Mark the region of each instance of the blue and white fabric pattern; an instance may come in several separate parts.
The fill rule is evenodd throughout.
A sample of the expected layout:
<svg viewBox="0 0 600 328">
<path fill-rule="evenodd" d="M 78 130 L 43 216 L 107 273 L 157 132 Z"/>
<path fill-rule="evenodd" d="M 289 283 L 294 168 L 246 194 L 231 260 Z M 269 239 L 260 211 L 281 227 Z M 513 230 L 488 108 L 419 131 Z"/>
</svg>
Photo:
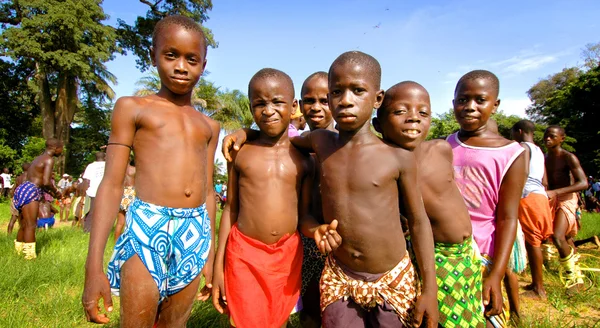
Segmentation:
<svg viewBox="0 0 600 328">
<path fill-rule="evenodd" d="M 121 282 L 120 271 L 122 266 L 128 259 L 137 254 L 146 267 L 153 278 L 158 288 L 161 301 L 168 296 L 177 293 L 193 281 L 200 273 L 207 260 L 211 244 L 211 227 L 209 218 L 204 204 L 196 208 L 168 208 L 147 203 L 135 198 L 126 215 L 126 229 L 116 242 L 114 252 L 108 266 L 107 274 L 113 294 L 118 296 Z"/>
<path fill-rule="evenodd" d="M 42 195 L 40 187 L 29 181 L 25 181 L 16 188 L 14 193 L 13 200 L 14 207 L 20 212 L 24 206 L 34 201 L 40 201 Z"/>
</svg>

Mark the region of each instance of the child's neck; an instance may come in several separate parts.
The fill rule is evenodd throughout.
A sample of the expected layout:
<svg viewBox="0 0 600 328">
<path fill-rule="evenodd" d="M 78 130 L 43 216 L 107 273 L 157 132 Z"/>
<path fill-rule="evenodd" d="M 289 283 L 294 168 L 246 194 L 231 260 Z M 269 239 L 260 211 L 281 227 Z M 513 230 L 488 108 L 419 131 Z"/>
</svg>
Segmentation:
<svg viewBox="0 0 600 328">
<path fill-rule="evenodd" d="M 159 91 L 156 95 L 178 106 L 191 106 L 191 98 L 193 90 L 185 94 L 176 94 L 167 88 L 161 85 L 161 89 Z"/>
<path fill-rule="evenodd" d="M 533 135 L 524 135 L 523 137 L 523 141 L 521 142 L 525 142 L 534 143 Z"/>
<path fill-rule="evenodd" d="M 285 145 L 290 143 L 288 135 L 288 130 L 287 128 L 280 134 L 272 137 L 268 135 L 261 131 L 260 131 L 258 140 L 257 141 L 261 144 L 272 146 L 278 146 Z"/>
<path fill-rule="evenodd" d="M 369 122 L 365 122 L 362 127 L 356 130 L 349 131 L 341 130 L 339 132 L 339 139 L 343 144 L 350 143 L 361 143 L 372 140 L 373 138 L 377 138 L 371 131 L 371 126 Z"/>
<path fill-rule="evenodd" d="M 493 132 L 488 131 L 487 129 L 487 125 L 484 125 L 472 131 L 468 131 L 461 128 L 458 133 L 459 138 L 482 138 L 489 137 L 488 135 Z"/>
<path fill-rule="evenodd" d="M 553 155 L 557 155 L 563 151 L 561 150 L 563 150 L 561 145 L 558 145 L 558 146 L 551 148 L 549 148 L 547 149 L 549 154 Z"/>
</svg>

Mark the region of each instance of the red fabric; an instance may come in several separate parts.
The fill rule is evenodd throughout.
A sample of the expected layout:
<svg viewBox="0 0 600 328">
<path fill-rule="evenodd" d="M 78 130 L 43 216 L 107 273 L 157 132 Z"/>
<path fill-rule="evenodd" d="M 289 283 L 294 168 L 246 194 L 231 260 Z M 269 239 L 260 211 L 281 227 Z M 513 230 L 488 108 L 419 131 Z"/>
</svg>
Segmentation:
<svg viewBox="0 0 600 328">
<path fill-rule="evenodd" d="M 275 244 L 269 245 L 246 236 L 239 231 L 238 227 L 234 224 L 229 235 L 226 248 L 224 273 L 225 277 L 225 289 L 229 311 L 236 327 L 243 328 L 250 327 L 279 328 L 285 323 L 298 300 L 300 296 L 303 251 L 300 237 L 298 231 L 291 235 L 285 235 Z"/>
<path fill-rule="evenodd" d="M 548 199 L 546 195 L 542 194 L 531 193 L 526 197 L 521 199 L 518 214 L 526 242 L 535 247 L 540 247 L 543 240 L 544 240 L 551 236 L 553 232 L 552 216 Z"/>
</svg>

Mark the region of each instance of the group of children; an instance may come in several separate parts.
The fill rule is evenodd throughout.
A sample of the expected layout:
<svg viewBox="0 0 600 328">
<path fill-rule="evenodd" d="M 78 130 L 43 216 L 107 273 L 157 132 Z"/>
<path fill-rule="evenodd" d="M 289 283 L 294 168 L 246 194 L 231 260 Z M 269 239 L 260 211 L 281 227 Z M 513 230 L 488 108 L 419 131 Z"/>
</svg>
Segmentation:
<svg viewBox="0 0 600 328">
<path fill-rule="evenodd" d="M 206 301 L 210 296 L 217 311 L 229 314 L 231 327 L 285 327 L 290 313 L 302 308 L 301 322 L 304 327 L 396 327 L 405 326 L 484 327 L 487 321 L 497 327 L 505 325 L 501 285 L 516 235 L 521 199 L 527 176 L 538 177 L 540 172 L 527 168 L 539 160 L 539 154 L 488 129 L 488 122 L 499 106 L 499 80 L 489 71 L 473 71 L 463 75 L 456 85 L 453 104 L 460 130 L 443 140 L 425 141 L 432 120 L 429 94 L 418 82 L 400 82 L 384 92 L 380 87 L 381 67 L 375 58 L 357 51 L 341 54 L 326 72 L 311 74 L 302 85 L 300 103 L 294 99 L 295 91 L 291 78 L 280 70 L 265 68 L 254 74 L 247 87 L 251 111 L 259 131 L 241 130 L 225 139 L 223 148 L 228 164 L 228 198 L 220 221 L 218 248 L 215 244 L 215 195 L 212 186 L 213 163 L 220 125 L 191 106 L 191 94 L 206 65 L 206 41 L 201 27 L 188 17 L 168 16 L 156 25 L 150 55 L 161 79 L 161 89 L 155 96 L 119 98 L 114 108 L 105 173 L 95 201 L 82 302 L 89 322 L 106 323 L 110 319 L 98 310 L 100 297 L 107 312 L 113 311 L 110 290 L 121 296 L 121 325 L 125 327 L 185 326 L 203 273 L 206 285 L 197 297 Z M 549 197 L 558 203 L 553 236 L 564 262 L 576 258 L 569 250 L 566 195 L 577 188 L 566 184 L 565 174 L 576 171 L 574 156 L 559 148 L 563 131 L 549 127 L 546 145 L 551 151 L 548 159 Z M 136 195 L 127 214 L 125 232 L 118 238 L 106 277 L 103 271 L 103 253 L 121 198 L 130 150 L 134 150 L 137 170 L 135 174 Z M 311 131 L 298 136 L 290 131 L 290 122 L 300 109 Z M 401 216 L 406 218 L 407 231 L 402 227 Z M 164 180 L 165 171 L 172 172 L 171 179 Z"/>
</svg>

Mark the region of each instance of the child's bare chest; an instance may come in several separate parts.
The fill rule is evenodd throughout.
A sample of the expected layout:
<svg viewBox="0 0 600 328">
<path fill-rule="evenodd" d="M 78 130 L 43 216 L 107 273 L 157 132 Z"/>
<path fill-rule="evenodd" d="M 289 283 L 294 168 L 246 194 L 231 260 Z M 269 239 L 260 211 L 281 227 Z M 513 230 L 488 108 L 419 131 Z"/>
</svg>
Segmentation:
<svg viewBox="0 0 600 328">
<path fill-rule="evenodd" d="M 164 110 L 154 109 L 148 113 L 145 113 L 139 121 L 136 133 L 136 138 L 139 136 L 153 139 L 162 144 L 174 147 L 184 144 L 199 144 L 206 143 L 210 137 L 211 133 L 210 127 L 200 113 L 192 111 L 170 110 Z"/>
<path fill-rule="evenodd" d="M 246 145 L 238 155 L 236 159 L 236 167 L 241 179 L 249 179 L 255 182 L 259 182 L 274 181 L 278 180 L 283 181 L 295 181 L 300 177 L 304 176 L 304 164 L 301 158 L 290 153 L 288 149 L 271 149 L 259 146 L 250 145 Z"/>
<path fill-rule="evenodd" d="M 321 161 L 321 183 L 326 184 L 329 190 L 363 191 L 375 190 L 391 186 L 395 187 L 399 174 L 396 158 L 385 152 L 368 151 L 372 149 L 364 149 L 360 151 L 353 149 L 340 149 Z"/>
</svg>

